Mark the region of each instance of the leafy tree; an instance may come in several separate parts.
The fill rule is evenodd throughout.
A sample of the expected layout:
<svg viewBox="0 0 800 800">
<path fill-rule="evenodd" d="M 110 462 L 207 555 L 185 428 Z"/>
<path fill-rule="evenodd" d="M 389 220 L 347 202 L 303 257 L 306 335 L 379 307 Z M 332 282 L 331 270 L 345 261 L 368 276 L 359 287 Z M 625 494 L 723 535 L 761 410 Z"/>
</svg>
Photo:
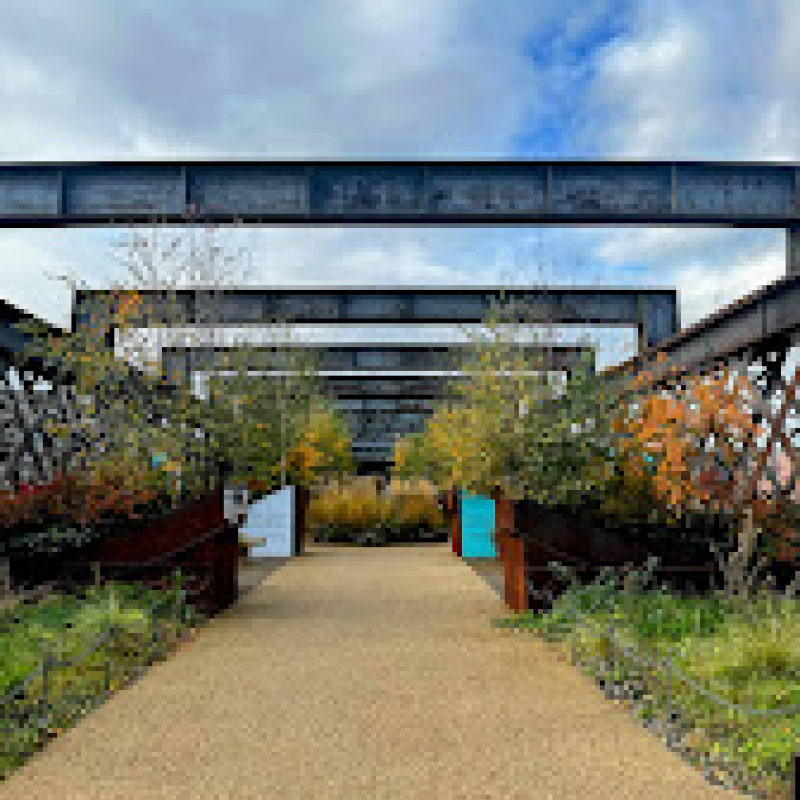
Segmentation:
<svg viewBox="0 0 800 800">
<path fill-rule="evenodd" d="M 290 450 L 286 458 L 288 474 L 292 482 L 298 485 L 308 486 L 323 480 L 332 478 L 341 479 L 354 473 L 351 438 L 345 421 L 325 398 L 320 396 L 314 398 L 301 436 Z"/>
<path fill-rule="evenodd" d="M 755 390 L 748 379 L 727 367 L 722 367 L 704 375 L 690 375 L 677 385 L 655 388 L 650 385 L 650 371 L 642 371 L 632 383 L 638 397 L 615 422 L 619 446 L 627 474 L 635 480 L 646 480 L 658 505 L 676 519 L 714 517 L 724 522 L 730 531 L 731 545 L 722 565 L 727 593 L 735 600 L 747 602 L 758 574 L 768 558 L 768 537 L 764 537 L 784 510 L 776 500 L 759 494 L 752 475 L 760 449 L 759 442 L 762 430 L 753 413 L 756 406 Z"/>
</svg>

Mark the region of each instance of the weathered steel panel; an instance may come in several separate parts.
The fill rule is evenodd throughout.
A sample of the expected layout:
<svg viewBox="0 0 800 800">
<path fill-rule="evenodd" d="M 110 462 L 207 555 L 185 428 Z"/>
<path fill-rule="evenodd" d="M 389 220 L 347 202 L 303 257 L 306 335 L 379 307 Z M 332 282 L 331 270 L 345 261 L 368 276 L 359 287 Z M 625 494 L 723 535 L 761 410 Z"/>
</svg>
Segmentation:
<svg viewBox="0 0 800 800">
<path fill-rule="evenodd" d="M 117 216 L 126 214 L 169 215 L 183 214 L 186 210 L 183 174 L 180 168 L 176 166 L 130 168 L 90 167 L 69 169 L 65 173 L 65 213 L 69 215 L 104 215 Z"/>
<path fill-rule="evenodd" d="M 407 295 L 396 293 L 377 293 L 371 292 L 367 294 L 354 293 L 346 295 L 344 318 L 349 320 L 402 319 L 413 318 L 413 304 Z"/>
<path fill-rule="evenodd" d="M 20 353 L 26 344 L 26 338 L 22 331 L 0 323 L 0 350 L 9 353 Z"/>
<path fill-rule="evenodd" d="M 330 377 L 326 379 L 328 387 L 338 397 L 398 396 L 413 397 L 426 397 L 439 396 L 445 385 L 444 379 L 431 376 L 425 376 L 402 378 L 370 378 L 366 375 L 353 378 L 338 378 Z"/>
<path fill-rule="evenodd" d="M 416 371 L 453 369 L 454 356 L 448 352 L 424 350 L 404 350 L 388 351 L 364 350 L 353 354 L 355 365 L 358 369 L 397 370 L 407 369 Z"/>
<path fill-rule="evenodd" d="M 787 240 L 787 251 L 786 255 L 787 259 L 786 272 L 787 275 L 796 275 L 800 274 L 800 227 L 795 228 L 787 228 L 786 232 Z M 800 205 L 800 200 L 797 204 Z"/>
<path fill-rule="evenodd" d="M 52 170 L 40 170 L 34 169 L 20 170 L 0 167 L 0 216 L 57 215 L 59 211 L 59 183 L 58 174 Z"/>
<path fill-rule="evenodd" d="M 252 293 L 228 293 L 223 296 L 221 311 L 223 322 L 232 323 L 240 322 L 244 323 L 261 321 L 265 319 L 265 304 L 263 295 Z"/>
<path fill-rule="evenodd" d="M 677 180 L 677 212 L 684 214 L 700 213 L 705 214 L 777 216 L 787 216 L 796 213 L 794 201 L 794 169 L 788 167 L 770 166 L 728 166 L 680 165 L 676 168 Z"/>
<path fill-rule="evenodd" d="M 0 165 L 0 225 L 41 226 L 119 221 L 176 223 L 213 221 L 299 224 L 335 222 L 440 222 L 446 224 L 498 222 L 565 223 L 650 223 L 752 225 L 793 225 L 800 217 L 800 191 L 796 165 L 698 162 L 422 162 L 189 162 L 173 161 Z"/>
<path fill-rule="evenodd" d="M 764 318 L 762 305 L 758 305 L 743 311 L 735 316 L 725 319 L 703 331 L 702 335 L 682 342 L 667 354 L 667 363 L 679 365 L 702 361 L 757 341 L 763 337 Z"/>
<path fill-rule="evenodd" d="M 505 167 L 499 165 L 490 171 L 460 166 L 433 166 L 428 168 L 426 186 L 427 202 L 426 207 L 429 212 L 444 214 L 486 215 L 497 214 L 532 214 L 543 213 L 546 209 L 546 168 L 541 166 L 519 167 Z"/>
<path fill-rule="evenodd" d="M 303 167 L 261 166 L 249 167 L 194 167 L 189 170 L 189 202 L 194 206 L 196 214 L 229 214 L 234 216 L 256 214 L 304 214 L 310 211 L 308 183 Z"/>
<path fill-rule="evenodd" d="M 427 412 L 433 409 L 436 405 L 436 400 L 432 398 L 428 399 L 420 399 L 396 397 L 386 398 L 366 398 L 334 399 L 335 406 L 345 412 L 365 412 L 377 413 L 382 412 L 395 413 L 406 412 L 410 413 Z"/>
<path fill-rule="evenodd" d="M 411 302 L 411 309 L 414 317 L 420 319 L 465 320 L 469 319 L 478 320 L 483 318 L 489 306 L 489 298 L 478 294 L 468 294 L 420 293 L 414 295 Z"/>
<path fill-rule="evenodd" d="M 423 169 L 418 165 L 386 167 L 368 165 L 362 166 L 321 166 L 311 169 L 311 192 L 310 205 L 312 211 L 328 215 L 347 214 L 414 214 L 423 211 L 422 187 L 423 183 Z"/>
<path fill-rule="evenodd" d="M 265 312 L 269 318 L 290 319 L 297 321 L 312 321 L 339 320 L 341 316 L 341 296 L 334 294 L 321 292 L 317 293 L 303 293 L 285 294 L 270 292 L 265 294 Z"/>
<path fill-rule="evenodd" d="M 617 214 L 622 215 L 667 214 L 671 208 L 671 175 L 669 166 L 629 164 L 625 165 L 557 165 L 553 166 L 552 191 L 552 212 L 562 214 Z"/>
<path fill-rule="evenodd" d="M 790 332 L 800 329 L 800 285 L 795 285 L 768 299 L 765 305 L 764 314 L 764 322 L 767 335 Z"/>
<path fill-rule="evenodd" d="M 555 322 L 572 323 L 588 322 L 599 323 L 606 322 L 616 324 L 637 324 L 641 318 L 638 293 L 621 293 L 605 294 L 591 291 L 583 292 L 561 292 L 556 290 L 549 292 L 541 299 L 537 298 L 530 307 L 535 308 L 538 303 L 537 314 L 541 313 L 543 321 L 551 320 Z M 532 312 L 526 308 L 526 318 L 533 318 Z"/>
<path fill-rule="evenodd" d="M 657 294 L 644 294 L 642 300 L 645 335 L 648 348 L 668 338 L 678 330 L 678 310 L 676 304 L 671 298 Z"/>
</svg>

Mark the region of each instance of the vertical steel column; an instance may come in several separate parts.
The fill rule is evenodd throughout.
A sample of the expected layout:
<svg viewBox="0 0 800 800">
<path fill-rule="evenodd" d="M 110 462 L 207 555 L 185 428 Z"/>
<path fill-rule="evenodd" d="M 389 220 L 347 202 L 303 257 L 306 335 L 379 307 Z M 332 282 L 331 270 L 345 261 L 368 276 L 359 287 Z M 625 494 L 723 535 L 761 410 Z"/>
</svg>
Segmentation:
<svg viewBox="0 0 800 800">
<path fill-rule="evenodd" d="M 800 274 L 800 227 L 789 227 L 786 229 L 787 247 L 786 275 L 796 275 Z"/>
</svg>

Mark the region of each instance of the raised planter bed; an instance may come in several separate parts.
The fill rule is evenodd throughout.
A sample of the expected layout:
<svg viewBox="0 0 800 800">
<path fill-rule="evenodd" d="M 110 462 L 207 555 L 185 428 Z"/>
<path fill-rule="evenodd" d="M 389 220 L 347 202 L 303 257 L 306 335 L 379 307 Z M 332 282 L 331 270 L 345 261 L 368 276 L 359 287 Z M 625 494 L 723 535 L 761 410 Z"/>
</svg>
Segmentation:
<svg viewBox="0 0 800 800">
<path fill-rule="evenodd" d="M 72 577 L 78 580 L 114 579 L 137 580 L 159 584 L 178 567 L 189 577 L 190 602 L 203 614 L 214 614 L 231 604 L 237 595 L 238 529 L 224 518 L 222 487 L 209 494 L 161 516 L 132 522 L 122 529 L 109 533 L 82 550 L 80 556 L 65 566 Z"/>
<path fill-rule="evenodd" d="M 610 527 L 589 514 L 566 509 L 545 508 L 530 501 L 515 501 L 513 505 L 513 525 L 509 525 L 510 515 L 507 502 L 501 505 L 502 520 L 498 520 L 498 547 L 506 567 L 506 603 L 516 611 L 547 608 L 565 585 L 554 576 L 549 566 L 554 561 L 570 566 L 582 580 L 593 580 L 603 567 L 621 567 L 643 564 L 650 555 L 660 558 L 654 577 L 680 591 L 705 591 L 713 586 L 717 575 L 717 565 L 709 548 L 709 541 L 720 532 L 700 529 L 671 531 L 653 526 Z"/>
</svg>

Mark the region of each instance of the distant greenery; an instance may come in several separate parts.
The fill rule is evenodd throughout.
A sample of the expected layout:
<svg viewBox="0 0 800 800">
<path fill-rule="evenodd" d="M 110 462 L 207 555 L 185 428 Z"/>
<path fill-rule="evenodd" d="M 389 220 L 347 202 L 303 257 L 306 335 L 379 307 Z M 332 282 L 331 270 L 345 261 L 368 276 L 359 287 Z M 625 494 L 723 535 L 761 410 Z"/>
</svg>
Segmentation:
<svg viewBox="0 0 800 800">
<path fill-rule="evenodd" d="M 779 708 L 800 704 L 800 599 L 761 591 L 745 609 L 720 594 L 683 596 L 660 589 L 623 588 L 610 569 L 591 585 L 572 584 L 546 613 L 527 612 L 497 621 L 496 626 L 531 630 L 570 649 L 586 672 L 595 678 L 611 695 L 628 700 L 642 719 L 656 725 L 667 714 L 667 671 L 661 663 L 654 670 L 638 665 L 610 642 L 608 631 L 613 624 L 615 639 L 645 660 L 658 662 L 670 653 L 678 670 L 673 673 L 671 704 L 677 715 L 675 729 L 695 764 L 724 773 L 740 788 L 750 788 L 766 798 L 788 798 L 793 755 L 800 740 L 800 713 L 783 716 L 755 715 L 729 710 L 703 697 L 680 676 L 682 672 L 723 699 L 750 708 Z"/>
<path fill-rule="evenodd" d="M 3 731 L 0 755 L 0 777 L 21 763 L 50 737 L 73 724 L 87 708 L 102 701 L 106 695 L 106 680 L 110 691 L 120 688 L 135 671 L 152 660 L 165 656 L 181 634 L 192 622 L 192 611 L 179 603 L 178 583 L 170 591 L 155 591 L 136 585 L 110 584 L 100 587 L 88 587 L 85 591 L 51 596 L 35 604 L 25 604 L 4 612 L 0 620 L 0 721 Z M 49 663 L 75 661 L 74 665 L 60 666 L 56 663 L 44 676 L 41 671 L 29 682 L 24 692 L 15 692 L 28 677 L 49 659 Z M 93 650 L 95 645 L 110 629 L 112 634 Z"/>
<path fill-rule="evenodd" d="M 353 541 L 361 543 L 385 543 L 392 539 L 431 539 L 444 533 L 444 517 L 439 507 L 435 488 L 424 481 L 393 481 L 385 492 L 380 492 L 374 478 L 361 477 L 343 481 L 331 482 L 316 488 L 312 495 L 309 510 L 309 525 L 316 538 L 323 541 Z"/>
</svg>

